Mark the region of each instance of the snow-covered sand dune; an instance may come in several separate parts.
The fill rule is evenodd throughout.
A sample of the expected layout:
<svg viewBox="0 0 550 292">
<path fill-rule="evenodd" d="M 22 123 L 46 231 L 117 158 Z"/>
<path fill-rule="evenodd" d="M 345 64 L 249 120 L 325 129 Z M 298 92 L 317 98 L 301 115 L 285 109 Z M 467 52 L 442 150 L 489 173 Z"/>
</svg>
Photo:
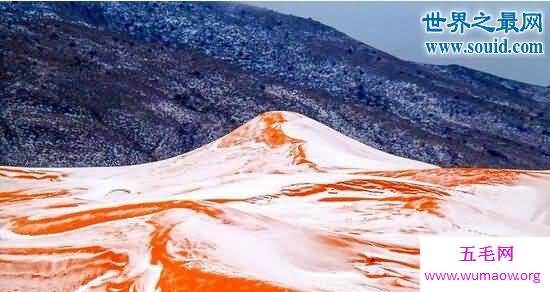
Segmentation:
<svg viewBox="0 0 550 292">
<path fill-rule="evenodd" d="M 419 286 L 419 236 L 436 235 L 511 236 L 517 235 L 550 236 L 550 172 L 482 169 L 447 169 L 390 155 L 357 142 L 299 114 L 284 112 L 270 112 L 257 117 L 221 139 L 186 154 L 159 162 L 125 167 L 44 169 L 0 167 L 0 291 L 156 291 L 289 291 L 417 291 Z"/>
</svg>

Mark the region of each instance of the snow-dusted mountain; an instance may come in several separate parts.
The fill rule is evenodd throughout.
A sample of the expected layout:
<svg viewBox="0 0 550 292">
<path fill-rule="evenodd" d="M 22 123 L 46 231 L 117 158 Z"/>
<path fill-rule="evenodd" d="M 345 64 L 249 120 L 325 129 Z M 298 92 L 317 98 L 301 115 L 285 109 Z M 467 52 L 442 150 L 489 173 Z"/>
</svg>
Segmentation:
<svg viewBox="0 0 550 292">
<path fill-rule="evenodd" d="M 285 112 L 267 112 L 253 119 L 222 138 L 188 153 L 165 160 L 133 166 L 90 168 L 34 168 L 0 167 L 0 290 L 93 291 L 113 290 L 132 291 L 286 291 L 418 291 L 419 235 L 486 235 L 491 236 L 550 235 L 550 172 L 469 168 L 443 168 L 391 155 L 360 143 L 300 114 Z"/>
<path fill-rule="evenodd" d="M 211 142 L 262 112 L 280 110 L 299 112 L 320 121 L 357 140 L 389 153 L 442 166 L 486 166 L 506 168 L 550 169 L 550 88 L 516 82 L 458 66 L 436 66 L 403 61 L 356 40 L 318 22 L 235 3 L 123 3 L 101 2 L 61 3 L 5 3 L 0 4 L 0 164 L 16 166 L 111 166 L 150 162 L 175 156 Z"/>
</svg>

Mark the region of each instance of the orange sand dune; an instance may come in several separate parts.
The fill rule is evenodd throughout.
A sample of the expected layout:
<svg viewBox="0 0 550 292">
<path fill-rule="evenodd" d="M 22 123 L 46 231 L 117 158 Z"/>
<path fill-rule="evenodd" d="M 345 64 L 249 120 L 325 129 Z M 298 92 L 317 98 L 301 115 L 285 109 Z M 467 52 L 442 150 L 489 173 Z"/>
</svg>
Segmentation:
<svg viewBox="0 0 550 292">
<path fill-rule="evenodd" d="M 464 168 L 443 168 L 387 154 L 357 142 L 301 115 L 285 112 L 269 112 L 261 115 L 219 140 L 172 159 L 141 165 L 106 168 L 41 169 L 0 167 L 0 291 L 419 291 L 419 235 L 488 235 L 493 236 L 550 235 L 550 172 Z"/>
</svg>

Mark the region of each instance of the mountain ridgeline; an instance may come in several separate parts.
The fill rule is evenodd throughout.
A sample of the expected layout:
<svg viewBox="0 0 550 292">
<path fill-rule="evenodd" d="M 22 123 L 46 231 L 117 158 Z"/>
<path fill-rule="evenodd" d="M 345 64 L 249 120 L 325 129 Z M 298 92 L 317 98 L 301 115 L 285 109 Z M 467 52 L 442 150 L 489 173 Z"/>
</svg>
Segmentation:
<svg viewBox="0 0 550 292">
<path fill-rule="evenodd" d="M 401 60 L 351 38 L 340 32 L 318 22 L 241 4 L 225 3 L 0 3 L 0 165 L 44 167 L 65 166 L 106 166 L 142 163 L 168 158 L 196 148 L 224 135 L 262 112 L 282 110 L 302 113 L 368 145 L 393 154 L 443 166 L 482 166 L 504 168 L 550 169 L 550 88 L 517 82 L 455 65 L 445 66 L 422 64 Z"/>
</svg>

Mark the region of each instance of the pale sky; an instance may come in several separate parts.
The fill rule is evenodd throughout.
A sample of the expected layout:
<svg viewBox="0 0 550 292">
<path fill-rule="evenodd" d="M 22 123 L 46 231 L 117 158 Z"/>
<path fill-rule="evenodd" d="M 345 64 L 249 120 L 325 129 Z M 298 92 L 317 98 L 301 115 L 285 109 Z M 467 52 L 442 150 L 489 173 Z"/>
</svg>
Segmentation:
<svg viewBox="0 0 550 292">
<path fill-rule="evenodd" d="M 308 17 L 333 27 L 346 34 L 369 45 L 403 59 L 419 62 L 435 64 L 458 64 L 504 77 L 529 83 L 550 86 L 550 61 L 549 52 L 542 56 L 461 56 L 430 56 L 425 53 L 424 41 L 436 40 L 455 41 L 481 40 L 490 41 L 496 36 L 483 32 L 479 33 L 471 32 L 464 37 L 449 34 L 434 36 L 427 34 L 420 20 L 428 11 L 437 10 L 448 13 L 452 10 L 460 10 L 467 11 L 472 17 L 482 10 L 492 16 L 495 24 L 501 10 L 516 10 L 520 16 L 521 12 L 538 11 L 543 11 L 543 34 L 534 33 L 511 36 L 510 40 L 544 41 L 545 52 L 550 51 L 550 2 L 533 2 L 525 3 L 499 2 L 378 2 L 253 2 L 248 4 L 271 9 L 283 13 L 303 17 Z"/>
</svg>

